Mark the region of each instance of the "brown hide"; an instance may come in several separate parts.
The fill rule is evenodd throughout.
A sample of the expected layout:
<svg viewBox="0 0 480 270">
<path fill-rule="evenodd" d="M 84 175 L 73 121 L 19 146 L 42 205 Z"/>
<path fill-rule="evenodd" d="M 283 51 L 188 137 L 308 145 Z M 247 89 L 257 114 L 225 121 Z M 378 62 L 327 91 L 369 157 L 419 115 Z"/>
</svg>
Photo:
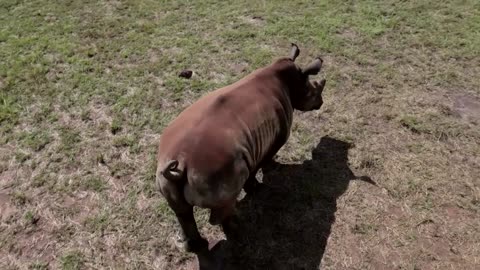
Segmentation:
<svg viewBox="0 0 480 270">
<path fill-rule="evenodd" d="M 157 157 L 157 186 L 176 215 L 182 229 L 183 239 L 186 249 L 195 252 L 205 248 L 207 244 L 198 231 L 193 214 L 193 205 L 211 209 L 210 224 L 222 224 L 224 230 L 230 228 L 236 199 L 243 187 L 248 194 L 255 189 L 255 175 L 258 169 L 271 159 L 288 139 L 292 122 L 293 109 L 305 111 L 319 109 L 323 102 L 321 95 L 325 82 L 308 82 L 308 76 L 318 74 L 323 62 L 319 57 L 303 70 L 293 62 L 300 52 L 296 45 L 292 44 L 291 57 L 277 60 L 267 67 L 261 68 L 233 84 L 208 93 L 186 109 L 164 129 L 160 139 Z"/>
<path fill-rule="evenodd" d="M 305 82 L 301 77 L 301 73 L 291 59 L 283 58 L 268 66 L 257 70 L 235 83 L 207 94 L 182 112 L 164 131 L 161 137 L 158 155 L 158 169 L 164 169 L 169 160 L 178 160 L 180 170 L 185 174 L 181 181 L 187 181 L 184 192 L 187 201 L 191 204 L 203 207 L 215 207 L 237 196 L 249 174 L 255 174 L 259 166 L 264 159 L 271 159 L 288 138 L 292 121 L 292 93 L 296 91 L 303 91 Z M 234 166 L 243 161 L 248 169 L 248 174 L 239 179 L 235 174 Z M 301 92 L 296 95 L 305 95 Z"/>
<path fill-rule="evenodd" d="M 305 87 L 297 67 L 289 58 L 283 58 L 276 61 L 271 65 L 257 70 L 235 83 L 207 94 L 182 112 L 164 131 L 160 140 L 158 156 L 159 168 L 163 166 L 170 160 L 178 160 L 180 169 L 186 171 L 188 185 L 200 189 L 213 190 L 233 184 L 239 193 L 243 183 L 218 183 L 220 177 L 214 177 L 224 170 L 231 167 L 235 160 L 243 159 L 246 163 L 250 173 L 255 172 L 263 158 L 276 152 L 287 141 L 292 121 L 292 102 L 289 94 L 294 91 L 302 91 Z M 202 205 L 201 202 L 188 197 L 186 201 L 192 201 Z M 213 205 L 203 205 L 208 208 Z"/>
</svg>

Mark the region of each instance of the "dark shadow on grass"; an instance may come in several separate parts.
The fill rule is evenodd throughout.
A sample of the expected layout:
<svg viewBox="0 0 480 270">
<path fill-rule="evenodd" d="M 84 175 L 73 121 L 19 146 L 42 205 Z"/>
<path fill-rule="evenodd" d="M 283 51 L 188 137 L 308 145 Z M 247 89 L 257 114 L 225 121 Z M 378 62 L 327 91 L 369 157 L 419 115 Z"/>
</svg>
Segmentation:
<svg viewBox="0 0 480 270">
<path fill-rule="evenodd" d="M 240 226 L 238 238 L 227 234 L 228 241 L 223 240 L 215 245 L 208 255 L 199 256 L 200 265 L 205 265 L 200 269 L 317 269 L 321 263 L 334 220 L 337 207 L 337 199 L 346 191 L 351 180 L 358 179 L 374 184 L 370 177 L 356 177 L 350 169 L 348 163 L 348 151 L 351 144 L 328 137 L 323 137 L 312 153 L 312 159 L 297 165 L 287 165 L 275 163 L 264 170 L 263 183 L 255 193 L 244 198 L 238 204 Z"/>
</svg>

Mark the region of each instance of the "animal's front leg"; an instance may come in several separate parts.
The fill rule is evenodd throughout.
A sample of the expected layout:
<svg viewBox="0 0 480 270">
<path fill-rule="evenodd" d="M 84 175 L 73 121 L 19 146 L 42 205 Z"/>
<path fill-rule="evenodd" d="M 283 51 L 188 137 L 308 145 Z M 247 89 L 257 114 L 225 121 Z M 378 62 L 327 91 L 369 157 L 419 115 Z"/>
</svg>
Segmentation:
<svg viewBox="0 0 480 270">
<path fill-rule="evenodd" d="M 181 241 L 183 242 L 184 248 L 187 252 L 192 252 L 196 253 L 205 249 L 208 249 L 208 241 L 202 238 L 199 232 L 194 218 L 193 211 L 193 206 L 187 203 L 187 202 L 177 187 L 168 183 L 161 186 L 164 187 L 161 189 L 162 193 L 166 199 L 170 207 L 174 212 L 181 227 L 181 233 L 182 237 Z"/>
<path fill-rule="evenodd" d="M 221 224 L 223 230 L 228 237 L 237 235 L 236 234 L 238 226 L 237 221 L 237 216 L 235 212 L 236 208 L 236 197 L 221 207 L 217 208 L 212 208 L 209 222 L 213 225 Z"/>
<path fill-rule="evenodd" d="M 235 215 L 236 200 L 236 196 L 221 206 L 220 207 L 212 208 L 211 210 L 209 222 L 212 225 L 217 225 L 222 224 L 231 217 Z"/>
</svg>

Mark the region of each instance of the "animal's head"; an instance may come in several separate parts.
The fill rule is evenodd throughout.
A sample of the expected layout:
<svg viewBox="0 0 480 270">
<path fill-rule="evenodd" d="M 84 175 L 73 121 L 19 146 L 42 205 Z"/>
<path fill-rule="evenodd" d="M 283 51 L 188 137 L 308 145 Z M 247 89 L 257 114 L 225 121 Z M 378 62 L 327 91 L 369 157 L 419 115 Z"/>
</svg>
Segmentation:
<svg viewBox="0 0 480 270">
<path fill-rule="evenodd" d="M 326 81 L 324 79 L 317 81 L 310 80 L 310 76 L 318 74 L 322 68 L 323 60 L 319 57 L 315 58 L 310 64 L 303 68 L 294 63 L 300 52 L 300 51 L 297 45 L 292 43 L 291 53 L 289 58 L 285 58 L 282 60 L 287 60 L 290 64 L 285 73 L 284 73 L 288 79 L 288 83 L 290 90 L 290 97 L 293 108 L 302 111 L 319 110 L 323 103 L 322 94 Z"/>
</svg>

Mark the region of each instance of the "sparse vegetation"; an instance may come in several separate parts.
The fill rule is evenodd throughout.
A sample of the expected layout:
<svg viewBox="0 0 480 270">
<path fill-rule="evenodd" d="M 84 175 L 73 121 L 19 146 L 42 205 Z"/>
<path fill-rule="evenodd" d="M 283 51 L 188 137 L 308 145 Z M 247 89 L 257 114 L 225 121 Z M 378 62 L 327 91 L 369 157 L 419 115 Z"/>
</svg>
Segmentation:
<svg viewBox="0 0 480 270">
<path fill-rule="evenodd" d="M 49 269 L 47 263 L 39 262 L 35 262 L 30 265 L 28 269 L 35 270 L 45 270 Z"/>
<path fill-rule="evenodd" d="M 318 112 L 296 113 L 290 140 L 276 157 L 279 166 L 258 176 L 264 183 L 263 191 L 239 202 L 242 239 L 227 242 L 221 250 L 230 263 L 253 269 L 339 269 L 479 269 L 480 232 L 480 159 L 480 3 L 474 0 L 442 1 L 425 0 L 413 1 L 191 1 L 187 4 L 180 1 L 44 1 L 1 0 L 0 7 L 0 256 L 0 269 L 84 269 L 88 268 L 133 269 L 190 269 L 195 258 L 175 247 L 176 219 L 163 198 L 155 190 L 155 147 L 162 130 L 182 109 L 207 92 L 235 81 L 279 56 L 288 55 L 290 42 L 296 42 L 302 51 L 299 62 L 304 64 L 319 53 L 325 60 L 322 76 L 327 79 L 323 108 Z M 223 238 L 222 230 L 207 224 L 208 212 L 196 209 L 200 230 L 210 240 Z M 360 180 L 350 181 L 355 175 L 371 177 L 376 186 Z M 177 76 L 185 68 L 195 72 L 189 80 Z"/>
<path fill-rule="evenodd" d="M 97 192 L 101 192 L 106 189 L 106 185 L 104 180 L 102 178 L 95 176 L 90 176 L 85 178 L 84 187 L 89 190 L 91 190 Z"/>
<path fill-rule="evenodd" d="M 43 149 L 50 141 L 51 139 L 49 135 L 45 132 L 33 131 L 35 132 L 29 132 L 21 134 L 19 134 L 19 138 L 24 146 L 29 148 L 34 151 L 39 151 Z"/>
<path fill-rule="evenodd" d="M 74 251 L 62 256 L 61 261 L 61 265 L 63 270 L 78 270 L 83 269 L 84 263 L 84 258 L 83 254 L 77 251 Z"/>
</svg>

